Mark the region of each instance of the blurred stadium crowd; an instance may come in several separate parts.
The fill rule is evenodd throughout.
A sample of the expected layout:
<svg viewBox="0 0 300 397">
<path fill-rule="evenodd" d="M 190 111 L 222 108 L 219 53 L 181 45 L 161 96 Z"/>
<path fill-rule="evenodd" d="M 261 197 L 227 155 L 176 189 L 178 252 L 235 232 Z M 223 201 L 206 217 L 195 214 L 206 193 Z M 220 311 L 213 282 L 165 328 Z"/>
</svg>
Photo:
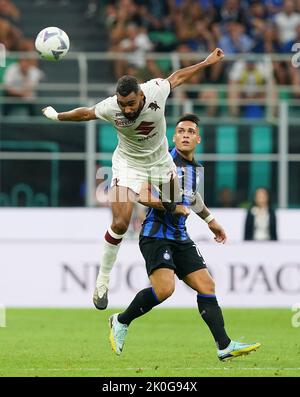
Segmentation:
<svg viewBox="0 0 300 397">
<path fill-rule="evenodd" d="M 246 53 L 257 54 L 256 60 L 248 61 L 225 62 L 196 75 L 189 83 L 190 87 L 178 94 L 183 99 L 199 100 L 208 103 L 205 109 L 207 116 L 215 116 L 219 110 L 217 103 L 220 96 L 220 89 L 214 88 L 215 84 L 228 84 L 225 96 L 229 101 L 229 114 L 236 117 L 242 113 L 238 105 L 240 99 L 248 101 L 254 99 L 263 102 L 271 85 L 273 98 L 279 97 L 280 93 L 273 87 L 280 86 L 290 87 L 291 97 L 296 99 L 300 97 L 299 85 L 300 81 L 299 68 L 294 68 L 290 61 L 273 61 L 270 66 L 266 54 L 291 54 L 293 44 L 300 41 L 300 1 L 296 0 L 130 0 L 89 0 L 83 15 L 100 29 L 105 29 L 108 37 L 106 50 L 127 55 L 122 59 L 115 60 L 113 67 L 114 80 L 125 74 L 136 75 L 141 82 L 154 77 L 165 77 L 172 72 L 172 63 L 170 58 L 152 59 L 146 57 L 147 52 L 175 53 L 182 55 L 179 67 L 185 67 L 195 63 L 196 59 L 189 59 L 187 53 L 207 53 L 220 46 L 227 56 Z M 12 0 L 0 0 L 0 41 L 11 51 L 34 51 L 34 40 L 25 37 L 19 26 L 22 16 L 20 11 Z M 264 116 L 263 106 L 252 105 L 244 108 L 242 116 L 259 118 Z M 71 6 L 70 0 L 35 0 L 34 5 L 53 4 Z M 192 89 L 192 85 L 205 83 L 211 87 L 201 91 Z"/>
<path fill-rule="evenodd" d="M 155 76 L 165 77 L 172 71 L 169 59 L 157 61 L 145 57 L 146 52 L 176 52 L 180 54 L 194 53 L 207 53 L 220 46 L 226 55 L 246 53 L 263 54 L 290 54 L 294 43 L 300 41 L 300 1 L 286 0 L 251 0 L 247 1 L 231 0 L 125 0 L 108 0 L 105 9 L 105 25 L 109 35 L 109 50 L 120 53 L 130 53 L 130 57 L 115 62 L 114 72 L 116 79 L 124 74 L 134 74 L 143 81 Z M 189 84 L 212 84 L 228 83 L 228 98 L 234 100 L 254 97 L 264 99 L 266 94 L 263 90 L 255 92 L 255 87 L 262 88 L 271 82 L 280 85 L 289 85 L 293 87 L 293 95 L 297 98 L 300 94 L 298 90 L 300 77 L 298 69 L 294 68 L 290 62 L 273 62 L 271 74 L 268 64 L 262 56 L 260 61 L 239 62 L 219 64 L 194 77 Z M 215 116 L 217 109 L 213 101 L 217 99 L 217 90 L 211 89 L 204 92 L 187 91 L 181 95 L 185 98 L 210 100 L 211 105 L 206 110 L 210 116 Z M 86 16 L 97 19 L 97 11 L 100 1 L 90 0 Z M 245 117 L 261 117 L 263 113 L 260 108 L 251 106 Z M 239 115 L 239 108 L 233 104 L 229 109 L 231 116 Z M 181 67 L 193 64 L 196 60 L 181 60 Z M 236 83 L 246 89 L 241 93 L 236 89 Z"/>
<path fill-rule="evenodd" d="M 21 19 L 21 13 L 17 6 L 10 0 L 0 0 L 0 42 L 5 46 L 7 51 L 29 51 L 34 50 L 34 44 L 33 40 L 26 38 L 23 33 L 19 26 L 19 23 Z"/>
</svg>

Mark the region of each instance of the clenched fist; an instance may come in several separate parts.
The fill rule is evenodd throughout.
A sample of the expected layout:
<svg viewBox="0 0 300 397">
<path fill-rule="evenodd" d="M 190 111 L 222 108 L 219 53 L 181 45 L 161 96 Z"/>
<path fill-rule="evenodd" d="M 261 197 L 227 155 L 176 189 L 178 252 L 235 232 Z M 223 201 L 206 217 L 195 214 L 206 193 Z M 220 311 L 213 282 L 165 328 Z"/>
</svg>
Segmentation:
<svg viewBox="0 0 300 397">
<path fill-rule="evenodd" d="M 47 107 L 43 109 L 42 108 L 42 113 L 48 118 L 52 120 L 56 120 L 56 121 L 60 120 L 58 118 L 58 114 L 54 108 L 50 106 Z"/>
<path fill-rule="evenodd" d="M 223 59 L 225 55 L 224 54 L 223 50 L 219 48 L 217 48 L 205 59 L 205 63 L 208 65 L 212 65 L 218 62 Z"/>
</svg>

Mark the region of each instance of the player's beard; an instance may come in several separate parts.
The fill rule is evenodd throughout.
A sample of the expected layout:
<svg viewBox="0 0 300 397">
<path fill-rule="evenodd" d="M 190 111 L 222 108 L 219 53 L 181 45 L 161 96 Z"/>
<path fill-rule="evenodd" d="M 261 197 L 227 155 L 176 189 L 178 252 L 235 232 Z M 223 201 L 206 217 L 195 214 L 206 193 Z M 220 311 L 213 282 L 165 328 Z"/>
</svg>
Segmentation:
<svg viewBox="0 0 300 397">
<path fill-rule="evenodd" d="M 131 121 L 133 121 L 137 119 L 141 112 L 144 106 L 145 102 L 145 98 L 144 97 L 140 104 L 139 108 L 136 112 L 126 113 L 128 114 L 123 113 L 125 117 L 126 118 Z"/>
</svg>

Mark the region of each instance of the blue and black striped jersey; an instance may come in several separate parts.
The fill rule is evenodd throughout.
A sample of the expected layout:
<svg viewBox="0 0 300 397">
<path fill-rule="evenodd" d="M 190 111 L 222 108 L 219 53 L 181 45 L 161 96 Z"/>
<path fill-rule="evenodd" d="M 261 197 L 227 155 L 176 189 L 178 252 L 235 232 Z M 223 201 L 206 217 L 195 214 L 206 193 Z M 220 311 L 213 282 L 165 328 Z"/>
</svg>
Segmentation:
<svg viewBox="0 0 300 397">
<path fill-rule="evenodd" d="M 140 236 L 143 236 L 180 241 L 186 240 L 190 238 L 186 229 L 186 217 L 184 216 L 173 214 L 151 208 L 149 208 L 147 212 L 146 218 L 142 226 Z M 174 147 L 170 152 L 177 167 L 177 173 L 182 190 L 182 204 L 188 207 L 193 202 L 201 180 L 201 165 L 194 161 L 188 161 L 181 156 Z"/>
</svg>

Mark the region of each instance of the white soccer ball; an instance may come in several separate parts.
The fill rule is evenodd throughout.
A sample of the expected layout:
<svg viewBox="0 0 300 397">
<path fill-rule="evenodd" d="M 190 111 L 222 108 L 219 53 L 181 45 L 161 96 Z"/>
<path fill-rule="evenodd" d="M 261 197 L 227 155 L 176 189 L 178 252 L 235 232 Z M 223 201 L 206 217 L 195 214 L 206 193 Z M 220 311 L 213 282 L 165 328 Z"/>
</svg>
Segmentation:
<svg viewBox="0 0 300 397">
<path fill-rule="evenodd" d="M 62 30 L 57 27 L 47 27 L 40 32 L 37 36 L 35 41 L 35 45 L 36 49 L 42 58 L 48 60 L 57 61 L 64 57 L 67 53 L 70 47 L 70 43 L 68 35 Z"/>
</svg>

